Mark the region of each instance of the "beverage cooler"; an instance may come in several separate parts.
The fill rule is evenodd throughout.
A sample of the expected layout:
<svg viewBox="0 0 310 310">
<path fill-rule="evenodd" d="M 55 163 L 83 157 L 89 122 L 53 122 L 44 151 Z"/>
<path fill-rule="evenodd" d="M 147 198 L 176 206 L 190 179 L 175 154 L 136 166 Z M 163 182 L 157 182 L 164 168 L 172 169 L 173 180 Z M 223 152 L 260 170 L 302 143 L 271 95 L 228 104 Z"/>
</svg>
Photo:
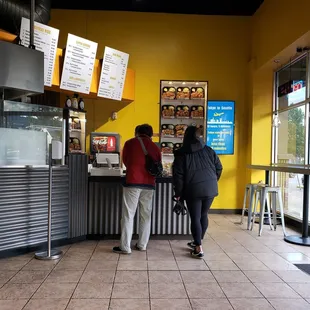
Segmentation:
<svg viewBox="0 0 310 310">
<path fill-rule="evenodd" d="M 85 154 L 86 152 L 86 111 L 80 110 L 74 108 L 64 107 L 63 117 L 65 121 L 66 134 L 65 149 L 65 153 L 66 159 L 69 154 Z"/>
</svg>

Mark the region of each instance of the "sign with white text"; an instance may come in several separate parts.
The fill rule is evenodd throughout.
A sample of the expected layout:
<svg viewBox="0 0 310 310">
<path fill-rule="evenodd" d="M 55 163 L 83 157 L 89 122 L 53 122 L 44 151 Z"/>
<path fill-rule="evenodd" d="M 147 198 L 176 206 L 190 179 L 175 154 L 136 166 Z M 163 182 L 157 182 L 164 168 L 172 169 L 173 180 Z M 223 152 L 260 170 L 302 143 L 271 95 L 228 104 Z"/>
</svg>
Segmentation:
<svg viewBox="0 0 310 310">
<path fill-rule="evenodd" d="M 110 99 L 119 100 L 119 102 L 122 98 L 125 81 L 128 62 L 129 58 L 129 54 L 113 49 L 109 47 L 105 47 L 102 65 L 100 80 L 98 90 L 98 97 L 102 97 Z"/>
<path fill-rule="evenodd" d="M 34 22 L 34 43 L 36 50 L 40 51 L 44 53 L 44 85 L 51 87 L 52 83 L 55 61 L 57 49 L 58 40 L 59 36 L 59 30 L 37 22 Z M 28 47 L 30 43 L 30 20 L 23 17 L 21 22 L 20 37 L 21 41 L 24 46 Z"/>
<path fill-rule="evenodd" d="M 67 44 L 66 49 L 62 75 L 61 80 L 60 88 L 63 89 L 73 91 L 79 93 L 89 94 L 91 85 L 95 62 L 97 49 L 98 44 L 94 42 L 88 40 L 71 34 L 68 34 Z"/>
<path fill-rule="evenodd" d="M 207 146 L 211 147 L 219 155 L 234 155 L 234 139 L 235 117 L 235 101 L 208 101 L 207 124 L 206 129 L 207 127 L 206 137 L 207 135 Z"/>
</svg>

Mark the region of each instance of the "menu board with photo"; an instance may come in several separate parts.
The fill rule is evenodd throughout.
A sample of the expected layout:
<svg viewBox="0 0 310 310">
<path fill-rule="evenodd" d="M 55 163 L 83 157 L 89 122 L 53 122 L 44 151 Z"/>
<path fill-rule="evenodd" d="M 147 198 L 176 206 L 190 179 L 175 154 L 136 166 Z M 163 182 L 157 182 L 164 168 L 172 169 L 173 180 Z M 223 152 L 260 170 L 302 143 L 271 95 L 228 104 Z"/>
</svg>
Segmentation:
<svg viewBox="0 0 310 310">
<path fill-rule="evenodd" d="M 94 42 L 88 40 L 71 34 L 68 34 L 67 44 L 66 49 L 60 88 L 63 89 L 73 91 L 79 93 L 89 94 L 91 85 L 95 62 L 97 49 L 98 44 Z"/>
<path fill-rule="evenodd" d="M 122 98 L 125 81 L 126 76 L 126 72 L 129 58 L 129 54 L 119 51 L 109 47 L 105 47 L 101 73 L 98 91 L 98 97 L 102 97 L 110 99 L 119 100 L 119 102 Z"/>
<path fill-rule="evenodd" d="M 36 50 L 40 51 L 44 53 L 44 85 L 51 87 L 52 83 L 55 61 L 56 54 L 59 35 L 59 30 L 37 22 L 34 22 L 34 43 Z M 30 20 L 23 17 L 21 22 L 20 37 L 21 41 L 24 46 L 28 47 L 30 43 Z"/>
</svg>

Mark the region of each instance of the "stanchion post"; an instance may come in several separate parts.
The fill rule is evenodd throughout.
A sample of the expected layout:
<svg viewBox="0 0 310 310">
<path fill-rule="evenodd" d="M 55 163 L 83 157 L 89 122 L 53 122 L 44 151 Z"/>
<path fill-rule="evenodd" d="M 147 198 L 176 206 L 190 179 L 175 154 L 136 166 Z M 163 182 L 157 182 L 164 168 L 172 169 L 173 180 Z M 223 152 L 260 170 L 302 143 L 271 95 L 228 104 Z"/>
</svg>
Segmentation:
<svg viewBox="0 0 310 310">
<path fill-rule="evenodd" d="M 52 163 L 53 155 L 52 157 L 53 152 L 53 148 L 51 143 L 49 146 L 49 155 L 48 159 L 49 163 L 49 171 L 48 192 L 48 216 L 47 247 L 47 251 L 39 252 L 35 254 L 35 258 L 39 259 L 40 260 L 53 260 L 61 258 L 62 254 L 63 254 L 62 251 L 58 250 L 52 250 L 51 246 L 52 238 L 52 190 L 53 168 Z"/>
</svg>

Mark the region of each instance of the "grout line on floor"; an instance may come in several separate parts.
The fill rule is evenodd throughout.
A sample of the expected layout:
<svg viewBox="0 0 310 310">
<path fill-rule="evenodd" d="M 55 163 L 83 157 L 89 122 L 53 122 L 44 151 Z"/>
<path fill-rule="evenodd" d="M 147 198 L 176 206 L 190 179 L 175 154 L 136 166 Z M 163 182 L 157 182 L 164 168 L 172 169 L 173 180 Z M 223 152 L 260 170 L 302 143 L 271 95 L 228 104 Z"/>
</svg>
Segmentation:
<svg viewBox="0 0 310 310">
<path fill-rule="evenodd" d="M 80 282 L 81 278 L 82 278 L 87 267 L 96 249 L 98 245 L 98 241 L 96 245 L 97 246 L 95 246 L 89 259 L 88 259 L 87 263 L 84 268 L 82 273 L 71 295 L 65 308 L 65 310 L 67 309 L 77 288 Z"/>
<path fill-rule="evenodd" d="M 182 280 L 182 283 L 187 296 L 187 298 L 189 302 L 191 309 L 193 310 L 193 306 L 191 300 L 187 291 L 186 286 L 184 282 L 184 280 L 182 276 L 181 270 L 179 268 L 178 261 L 176 259 L 172 246 L 170 240 L 169 242 L 170 246 L 175 262 L 178 268 L 178 271 Z"/>
<path fill-rule="evenodd" d="M 65 254 L 64 252 L 64 254 L 53 267 L 49 272 L 42 282 L 40 284 L 38 287 L 28 300 L 26 304 L 23 306 L 22 310 L 25 309 L 25 308 L 31 300 L 32 298 L 37 292 L 41 287 L 46 280 L 53 271 L 55 268 L 63 258 Z M 34 255 L 33 257 L 26 265 L 25 264 L 23 268 L 31 262 L 31 261 L 36 259 Z M 70 245 L 68 250 L 72 247 Z M 20 269 L 19 273 L 21 271 Z M 31 271 L 30 269 L 29 271 Z"/>
<path fill-rule="evenodd" d="M 120 255 L 127 255 L 125 254 L 119 254 L 113 253 L 116 255 L 118 255 L 117 260 L 116 268 L 115 271 L 113 280 L 111 289 L 111 293 L 109 301 L 108 308 L 109 310 L 111 307 L 112 297 L 115 283 L 116 275 L 118 271 L 118 267 L 120 260 Z M 114 252 L 111 249 L 112 253 Z"/>
<path fill-rule="evenodd" d="M 151 300 L 151 287 L 149 275 L 148 260 L 148 252 L 146 249 L 146 254 L 147 270 L 147 275 L 148 285 L 149 301 L 149 308 L 150 310 L 152 309 Z"/>
</svg>

